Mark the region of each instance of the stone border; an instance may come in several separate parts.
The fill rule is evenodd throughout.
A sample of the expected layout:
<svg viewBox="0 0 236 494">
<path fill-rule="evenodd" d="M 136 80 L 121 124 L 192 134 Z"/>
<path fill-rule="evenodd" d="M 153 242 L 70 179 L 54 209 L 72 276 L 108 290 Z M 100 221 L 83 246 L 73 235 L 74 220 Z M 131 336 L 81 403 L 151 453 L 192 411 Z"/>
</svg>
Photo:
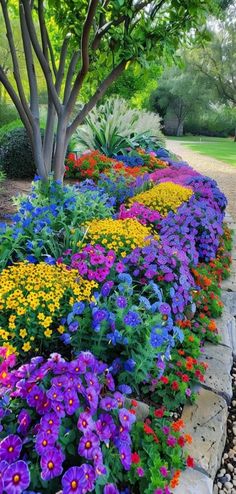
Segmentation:
<svg viewBox="0 0 236 494">
<path fill-rule="evenodd" d="M 202 360 L 208 363 L 208 367 L 203 385 L 199 386 L 197 401 L 192 405 L 184 406 L 182 417 L 185 423 L 185 431 L 193 436 L 193 443 L 186 448 L 189 455 L 195 459 L 195 469 L 187 469 L 181 474 L 179 486 L 173 490 L 174 494 L 213 494 L 213 484 L 217 471 L 220 466 L 226 440 L 227 428 L 228 407 L 232 398 L 232 380 L 230 372 L 232 367 L 233 359 L 236 355 L 236 324 L 235 320 L 236 314 L 236 224 L 227 212 L 224 220 L 233 231 L 234 237 L 232 256 L 231 276 L 222 283 L 222 300 L 224 304 L 223 314 L 216 321 L 221 340 L 219 345 L 206 344 Z"/>
</svg>

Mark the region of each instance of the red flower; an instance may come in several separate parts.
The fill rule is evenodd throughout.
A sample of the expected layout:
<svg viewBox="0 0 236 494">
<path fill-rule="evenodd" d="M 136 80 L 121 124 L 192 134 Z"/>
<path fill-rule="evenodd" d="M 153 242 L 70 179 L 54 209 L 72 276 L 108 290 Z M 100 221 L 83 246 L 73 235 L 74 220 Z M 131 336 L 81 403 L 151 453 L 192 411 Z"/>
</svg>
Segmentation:
<svg viewBox="0 0 236 494">
<path fill-rule="evenodd" d="M 145 423 L 144 424 L 144 432 L 148 435 L 155 435 L 155 434 L 154 430 Z"/>
<path fill-rule="evenodd" d="M 188 467 L 193 468 L 194 466 L 194 459 L 190 456 L 188 456 L 186 462 L 186 463 Z"/>
<path fill-rule="evenodd" d="M 189 376 L 187 374 L 183 374 L 182 377 L 182 381 L 185 382 L 189 382 Z"/>
<path fill-rule="evenodd" d="M 168 384 L 169 380 L 168 377 L 164 376 L 163 375 L 160 379 L 160 381 L 164 384 Z"/>
<path fill-rule="evenodd" d="M 137 464 L 140 462 L 140 455 L 139 457 L 138 453 L 134 452 L 133 454 L 132 452 L 131 459 L 132 463 Z"/>
<path fill-rule="evenodd" d="M 135 407 L 139 406 L 138 405 L 138 402 L 135 400 L 131 400 L 131 405 Z"/>
<path fill-rule="evenodd" d="M 181 436 L 178 438 L 178 442 L 179 446 L 183 447 L 185 444 L 185 440 L 183 436 Z"/>
<path fill-rule="evenodd" d="M 155 417 L 160 418 L 162 418 L 164 414 L 164 409 L 162 408 L 158 409 L 157 408 L 154 412 Z"/>
<path fill-rule="evenodd" d="M 179 389 L 179 385 L 177 381 L 173 381 L 172 385 L 171 383 L 171 388 L 175 391 L 177 391 Z"/>
</svg>

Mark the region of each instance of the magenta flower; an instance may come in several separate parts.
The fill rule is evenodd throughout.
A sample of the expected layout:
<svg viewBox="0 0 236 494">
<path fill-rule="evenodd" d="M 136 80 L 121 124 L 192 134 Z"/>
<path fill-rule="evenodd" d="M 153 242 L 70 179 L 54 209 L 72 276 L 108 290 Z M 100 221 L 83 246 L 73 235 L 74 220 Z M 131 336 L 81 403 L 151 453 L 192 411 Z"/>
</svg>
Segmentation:
<svg viewBox="0 0 236 494">
<path fill-rule="evenodd" d="M 175 437 L 170 435 L 169 437 L 168 435 L 167 442 L 168 446 L 173 447 L 176 445 L 177 441 Z"/>
<path fill-rule="evenodd" d="M 15 461 L 19 458 L 22 447 L 22 442 L 20 438 L 16 435 L 11 434 L 5 438 L 0 442 L 0 460 L 5 460 L 10 463 L 14 462 Z"/>
<path fill-rule="evenodd" d="M 83 466 L 77 467 L 76 466 L 68 469 L 64 475 L 63 474 L 62 480 L 63 494 L 83 494 L 84 492 L 86 480 L 84 471 Z"/>
<path fill-rule="evenodd" d="M 163 477 L 167 477 L 168 475 L 168 470 L 165 466 L 161 466 L 163 467 L 160 467 L 160 472 Z"/>
<path fill-rule="evenodd" d="M 88 432 L 89 430 L 91 431 L 95 429 L 95 424 L 92 418 L 92 415 L 88 412 L 84 412 L 80 414 L 77 424 L 78 429 L 84 433 Z"/>
<path fill-rule="evenodd" d="M 136 471 L 139 477 L 143 477 L 144 475 L 144 469 L 141 467 L 137 467 Z"/>
<path fill-rule="evenodd" d="M 128 409 L 122 408 L 119 412 L 119 419 L 121 423 L 126 429 L 130 430 L 132 426 L 132 425 L 136 420 L 136 419 L 135 415 L 131 414 Z"/>
<path fill-rule="evenodd" d="M 41 458 L 40 463 L 40 465 L 42 469 L 41 476 L 43 480 L 49 480 L 58 476 L 61 475 L 62 471 L 63 471 L 62 464 L 64 460 L 64 456 L 61 450 L 58 449 L 54 447 L 53 448 L 49 448 Z"/>
<path fill-rule="evenodd" d="M 8 494 L 20 494 L 29 487 L 30 483 L 30 473 L 27 464 L 23 461 L 20 460 L 12 464 L 7 467 L 3 474 L 3 487 L 4 491 Z"/>
<path fill-rule="evenodd" d="M 162 430 L 165 435 L 168 435 L 170 431 L 170 428 L 168 426 L 164 426 L 163 425 Z"/>
<path fill-rule="evenodd" d="M 97 435 L 93 433 L 89 432 L 87 432 L 80 440 L 80 442 L 78 448 L 78 453 L 82 456 L 83 456 L 87 459 L 92 459 L 93 457 L 93 450 L 94 448 L 98 448 L 99 444 L 99 440 Z"/>
</svg>

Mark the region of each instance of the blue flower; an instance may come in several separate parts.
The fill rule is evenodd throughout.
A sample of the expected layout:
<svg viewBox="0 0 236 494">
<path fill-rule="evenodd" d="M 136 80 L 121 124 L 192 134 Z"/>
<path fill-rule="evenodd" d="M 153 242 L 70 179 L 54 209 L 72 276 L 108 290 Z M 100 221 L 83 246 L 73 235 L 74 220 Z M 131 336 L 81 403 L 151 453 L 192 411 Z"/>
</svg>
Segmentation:
<svg viewBox="0 0 236 494">
<path fill-rule="evenodd" d="M 118 388 L 119 391 L 121 391 L 121 393 L 126 394 L 131 394 L 132 392 L 132 388 L 130 386 L 123 384 L 124 385 L 119 385 Z"/>
<path fill-rule="evenodd" d="M 131 358 L 127 360 L 124 364 L 124 369 L 129 372 L 133 372 L 135 368 L 136 362 L 132 359 Z"/>
<path fill-rule="evenodd" d="M 126 307 L 127 305 L 127 299 L 123 296 L 118 296 L 116 300 L 116 304 L 118 308 L 122 308 L 122 309 Z"/>
<path fill-rule="evenodd" d="M 137 313 L 132 311 L 130 311 L 125 315 L 124 319 L 124 323 L 129 326 L 134 327 L 142 323 L 141 319 Z"/>
</svg>

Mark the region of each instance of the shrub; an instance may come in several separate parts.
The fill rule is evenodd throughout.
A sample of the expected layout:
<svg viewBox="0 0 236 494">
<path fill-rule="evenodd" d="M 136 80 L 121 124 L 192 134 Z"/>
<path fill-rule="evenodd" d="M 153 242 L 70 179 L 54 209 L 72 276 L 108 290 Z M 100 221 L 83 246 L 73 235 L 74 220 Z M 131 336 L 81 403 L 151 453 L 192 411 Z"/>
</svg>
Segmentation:
<svg viewBox="0 0 236 494">
<path fill-rule="evenodd" d="M 171 182 L 165 182 L 155 186 L 150 190 L 146 192 L 141 193 L 135 196 L 129 200 L 130 204 L 137 202 L 152 208 L 153 209 L 159 211 L 159 213 L 165 216 L 170 211 L 176 212 L 179 206 L 181 206 L 184 201 L 188 201 L 193 194 L 192 190 L 182 186 L 175 184 Z"/>
<path fill-rule="evenodd" d="M 17 128 L 11 130 L 1 138 L 0 145 L 0 165 L 6 173 L 8 178 L 31 178 L 35 175 L 36 169 L 33 156 L 31 143 L 29 138 L 24 128 Z"/>
<path fill-rule="evenodd" d="M 160 117 L 156 114 L 142 110 L 131 109 L 125 100 L 116 98 L 112 98 L 90 112 L 89 117 L 87 117 L 85 125 L 79 127 L 76 134 L 77 148 L 81 151 L 88 149 L 97 149 L 108 156 L 112 156 L 117 153 L 124 152 L 127 147 L 135 148 L 139 146 L 150 147 L 159 147 L 164 144 L 164 138 L 160 129 Z"/>
</svg>

